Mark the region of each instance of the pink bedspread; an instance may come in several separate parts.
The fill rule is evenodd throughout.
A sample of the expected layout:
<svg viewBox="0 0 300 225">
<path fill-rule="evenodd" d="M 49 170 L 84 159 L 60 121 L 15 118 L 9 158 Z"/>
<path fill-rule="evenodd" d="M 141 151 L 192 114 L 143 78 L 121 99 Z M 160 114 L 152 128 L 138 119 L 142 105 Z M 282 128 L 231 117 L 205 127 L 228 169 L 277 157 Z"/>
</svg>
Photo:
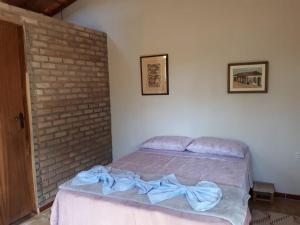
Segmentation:
<svg viewBox="0 0 300 225">
<path fill-rule="evenodd" d="M 121 200 L 110 199 L 103 197 L 80 193 L 60 190 L 57 195 L 52 208 L 51 221 L 51 225 L 230 225 L 230 222 L 214 217 L 194 215 L 180 212 L 151 205 L 142 205 L 137 203 Z M 151 150 L 141 150 L 133 153 L 111 164 L 112 167 L 126 170 L 130 170 L 139 173 L 152 173 L 164 175 L 174 173 L 179 176 L 188 178 L 196 181 L 205 180 L 212 181 L 221 184 L 225 184 L 243 188 L 248 191 L 251 184 L 250 173 L 250 157 L 249 152 L 244 159 L 230 158 L 204 155 L 195 153 L 185 152 L 175 152 Z M 251 217 L 249 211 L 243 225 L 249 225 Z"/>
</svg>

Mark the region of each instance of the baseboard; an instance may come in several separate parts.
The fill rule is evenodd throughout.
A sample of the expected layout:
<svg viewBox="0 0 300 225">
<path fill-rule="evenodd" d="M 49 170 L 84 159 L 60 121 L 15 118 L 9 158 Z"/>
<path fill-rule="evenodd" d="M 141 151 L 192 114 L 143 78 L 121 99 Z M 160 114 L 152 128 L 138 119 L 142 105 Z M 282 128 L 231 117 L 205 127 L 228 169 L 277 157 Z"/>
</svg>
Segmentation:
<svg viewBox="0 0 300 225">
<path fill-rule="evenodd" d="M 285 193 L 275 192 L 275 197 L 277 197 L 289 199 L 300 200 L 300 195 L 294 195 Z"/>
<path fill-rule="evenodd" d="M 277 197 L 288 199 L 300 200 L 300 195 L 295 195 L 284 193 L 279 192 L 275 192 L 274 196 Z M 253 191 L 251 187 L 249 194 L 250 193 L 251 196 L 253 196 Z"/>
<path fill-rule="evenodd" d="M 53 202 L 54 201 L 52 201 L 48 203 L 39 208 L 40 212 L 42 212 L 50 208 L 51 206 L 52 208 Z"/>
</svg>

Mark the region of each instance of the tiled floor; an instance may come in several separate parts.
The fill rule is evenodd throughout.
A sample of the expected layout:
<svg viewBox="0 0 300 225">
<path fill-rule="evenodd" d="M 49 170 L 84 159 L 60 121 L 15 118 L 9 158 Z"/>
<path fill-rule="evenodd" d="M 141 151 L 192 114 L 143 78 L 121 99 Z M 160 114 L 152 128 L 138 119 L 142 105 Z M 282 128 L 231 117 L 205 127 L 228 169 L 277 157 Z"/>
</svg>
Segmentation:
<svg viewBox="0 0 300 225">
<path fill-rule="evenodd" d="M 271 211 L 280 213 L 284 213 L 290 215 L 300 216 L 300 201 L 288 199 L 276 198 L 273 204 L 268 203 L 264 202 L 259 202 L 253 203 L 250 199 L 250 208 L 253 209 L 257 209 L 265 211 Z M 49 219 L 50 217 L 50 209 L 47 210 L 25 222 L 21 223 L 21 225 L 50 225 Z"/>
<path fill-rule="evenodd" d="M 30 219 L 20 224 L 21 225 L 50 225 L 50 209 L 48 209 L 46 210 L 38 215 L 37 215 Z"/>
<path fill-rule="evenodd" d="M 273 205 L 267 202 L 260 202 L 258 201 L 254 203 L 250 200 L 249 202 L 250 204 L 250 208 L 256 209 L 264 211 L 269 211 L 287 214 L 289 215 L 300 216 L 300 201 L 298 200 L 287 199 L 279 198 L 275 198 Z"/>
</svg>

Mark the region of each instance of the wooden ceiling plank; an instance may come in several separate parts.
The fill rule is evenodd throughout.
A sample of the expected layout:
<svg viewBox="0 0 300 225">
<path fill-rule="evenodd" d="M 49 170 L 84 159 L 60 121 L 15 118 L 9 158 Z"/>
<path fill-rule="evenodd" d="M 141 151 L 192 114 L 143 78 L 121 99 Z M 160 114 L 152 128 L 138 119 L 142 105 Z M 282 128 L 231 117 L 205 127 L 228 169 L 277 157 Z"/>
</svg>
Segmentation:
<svg viewBox="0 0 300 225">
<path fill-rule="evenodd" d="M 19 7 L 36 12 L 46 14 L 44 15 L 52 16 L 56 14 L 63 9 L 71 4 L 77 0 L 4 0 L 6 3 Z"/>
<path fill-rule="evenodd" d="M 49 14 L 49 16 L 53 16 L 58 13 L 62 10 L 70 5 L 76 1 L 77 0 L 63 0 L 65 1 L 60 0 L 56 0 L 54 1 L 59 2 L 61 3 L 60 7 L 59 7 L 54 10 L 53 10 L 51 14 Z"/>
<path fill-rule="evenodd" d="M 4 0 L 2 1 L 8 4 L 23 8 L 24 7 L 26 7 L 26 0 Z"/>
</svg>

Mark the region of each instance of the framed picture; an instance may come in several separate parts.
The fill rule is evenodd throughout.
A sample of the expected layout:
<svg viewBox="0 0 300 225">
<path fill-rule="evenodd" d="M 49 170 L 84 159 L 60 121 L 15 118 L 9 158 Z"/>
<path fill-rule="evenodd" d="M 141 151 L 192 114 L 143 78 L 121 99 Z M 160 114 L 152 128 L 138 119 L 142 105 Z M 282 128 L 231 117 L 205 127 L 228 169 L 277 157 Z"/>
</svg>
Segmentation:
<svg viewBox="0 0 300 225">
<path fill-rule="evenodd" d="M 168 95 L 169 93 L 168 69 L 168 54 L 161 54 L 163 55 L 158 55 L 144 56 L 140 57 L 141 79 L 142 96 L 143 95 Z"/>
<path fill-rule="evenodd" d="M 268 90 L 268 61 L 261 61 L 263 62 L 240 63 L 233 63 L 228 65 L 228 93 L 266 93 Z"/>
</svg>

